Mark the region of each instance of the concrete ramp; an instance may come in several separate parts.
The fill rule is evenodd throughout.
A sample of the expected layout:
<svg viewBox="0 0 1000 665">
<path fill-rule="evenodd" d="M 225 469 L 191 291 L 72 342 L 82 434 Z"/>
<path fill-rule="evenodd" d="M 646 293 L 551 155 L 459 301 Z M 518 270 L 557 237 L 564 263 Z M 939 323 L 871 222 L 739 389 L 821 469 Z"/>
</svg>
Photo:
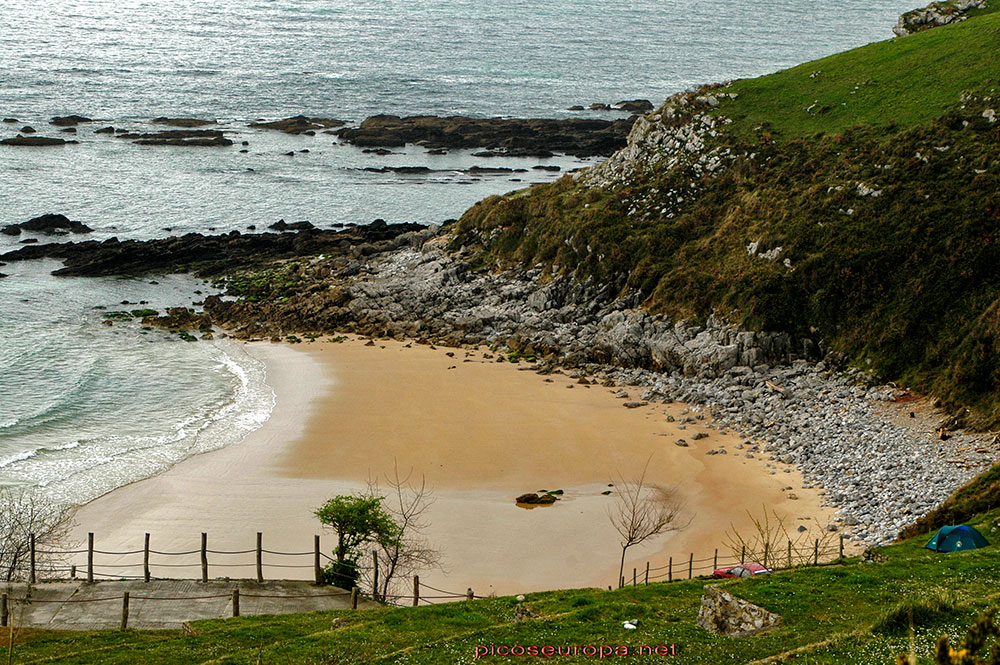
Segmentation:
<svg viewBox="0 0 1000 665">
<path fill-rule="evenodd" d="M 272 581 L 212 580 L 206 583 L 190 580 L 160 580 L 147 583 L 140 581 L 103 581 L 92 583 L 76 581 L 45 582 L 33 585 L 13 584 L 2 589 L 9 597 L 10 619 L 16 626 L 62 630 L 95 630 L 121 627 L 124 592 L 129 592 L 128 628 L 145 630 L 182 628 L 184 623 L 202 619 L 233 617 L 233 590 L 239 588 L 240 616 L 284 614 L 351 608 L 350 593 L 336 587 L 315 585 L 305 581 Z M 357 605 L 362 608 L 379 606 L 360 598 Z"/>
</svg>

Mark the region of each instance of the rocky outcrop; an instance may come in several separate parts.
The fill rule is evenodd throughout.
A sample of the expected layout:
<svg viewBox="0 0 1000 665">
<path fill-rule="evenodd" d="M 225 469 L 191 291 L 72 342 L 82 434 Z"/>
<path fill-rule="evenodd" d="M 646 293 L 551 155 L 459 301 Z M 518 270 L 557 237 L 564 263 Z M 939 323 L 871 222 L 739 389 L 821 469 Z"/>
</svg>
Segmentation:
<svg viewBox="0 0 1000 665">
<path fill-rule="evenodd" d="M 78 141 L 38 136 L 25 136 L 19 135 L 15 137 L 0 140 L 0 144 L 11 146 L 37 147 L 46 146 L 58 146 L 78 143 Z"/>
<path fill-rule="evenodd" d="M 987 0 L 950 0 L 943 2 L 934 2 L 924 8 L 911 11 L 901 15 L 896 25 L 892 30 L 895 35 L 900 37 L 925 30 L 966 20 L 968 11 L 986 7 Z"/>
<path fill-rule="evenodd" d="M 152 122 L 156 124 L 160 124 L 180 128 L 195 128 L 217 124 L 216 120 L 205 120 L 193 118 L 179 118 L 157 117 Z"/>
<path fill-rule="evenodd" d="M 319 130 L 342 127 L 346 122 L 334 119 L 309 117 L 300 115 L 281 120 L 266 122 L 251 123 L 249 127 L 271 129 L 290 134 L 313 134 Z"/>
<path fill-rule="evenodd" d="M 565 119 L 508 119 L 500 118 L 480 119 L 461 116 L 442 117 L 378 115 L 367 118 L 359 127 L 339 130 L 338 134 L 346 141 L 362 147 L 394 147 L 414 143 L 433 149 L 455 148 L 466 149 L 483 148 L 500 152 L 509 156 L 550 156 L 554 152 L 581 156 L 608 155 L 624 145 L 626 136 L 634 121 L 634 117 L 615 121 L 579 118 Z"/>
<path fill-rule="evenodd" d="M 228 146 L 233 145 L 233 141 L 225 137 L 221 130 L 202 130 L 189 129 L 185 130 L 168 130 L 151 133 L 137 133 L 129 132 L 116 134 L 117 138 L 132 140 L 137 145 L 201 146 Z"/>
<path fill-rule="evenodd" d="M 72 221 L 62 214 L 46 214 L 18 224 L 6 225 L 0 232 L 9 235 L 19 235 L 22 230 L 38 232 L 47 234 L 70 233 L 91 233 L 93 229 L 78 221 Z"/>
<path fill-rule="evenodd" d="M 93 119 L 78 115 L 69 115 L 71 116 L 54 117 L 50 120 L 50 124 L 61 127 L 74 127 L 81 123 L 86 123 L 93 122 Z"/>
<path fill-rule="evenodd" d="M 678 93 L 667 100 L 663 106 L 654 113 L 638 117 L 627 138 L 627 144 L 604 162 L 581 172 L 579 179 L 584 185 L 600 187 L 613 187 L 627 184 L 636 173 L 657 166 L 661 171 L 680 167 L 689 169 L 691 180 L 718 172 L 736 158 L 727 148 L 709 147 L 708 140 L 716 136 L 718 127 L 727 123 L 726 119 L 710 115 L 705 111 L 717 107 L 724 100 L 735 97 L 734 93 L 716 93 L 710 88 L 699 91 Z"/>
<path fill-rule="evenodd" d="M 6 261 L 35 259 L 44 257 L 61 259 L 65 266 L 52 274 L 67 276 L 107 276 L 123 274 L 142 274 L 186 270 L 205 275 L 214 275 L 236 267 L 245 267 L 257 263 L 295 256 L 311 256 L 324 253 L 341 254 L 350 250 L 361 256 L 376 252 L 378 245 L 403 234 L 426 228 L 418 224 L 389 225 L 381 222 L 337 231 L 305 231 L 297 233 L 240 234 L 237 230 L 225 235 L 205 236 L 195 233 L 182 236 L 148 241 L 110 239 L 103 241 L 33 245 L 3 254 Z"/>
<path fill-rule="evenodd" d="M 713 586 L 705 586 L 697 620 L 698 626 L 715 633 L 736 638 L 746 637 L 775 629 L 782 624 L 781 616 L 737 597 L 726 591 Z"/>
</svg>

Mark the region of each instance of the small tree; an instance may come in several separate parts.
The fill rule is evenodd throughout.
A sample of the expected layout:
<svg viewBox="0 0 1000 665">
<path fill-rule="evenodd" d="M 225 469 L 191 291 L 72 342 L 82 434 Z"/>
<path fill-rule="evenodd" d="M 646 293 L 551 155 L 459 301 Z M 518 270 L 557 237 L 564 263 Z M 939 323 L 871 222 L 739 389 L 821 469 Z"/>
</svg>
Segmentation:
<svg viewBox="0 0 1000 665">
<path fill-rule="evenodd" d="M 379 564 L 377 584 L 373 574 L 367 576 L 374 600 L 387 599 L 393 589 L 393 584 L 401 578 L 407 578 L 420 569 L 437 566 L 439 559 L 437 551 L 430 547 L 423 534 L 427 524 L 424 519 L 424 513 L 433 501 L 430 490 L 426 486 L 425 479 L 421 477 L 419 485 L 410 481 L 412 471 L 402 478 L 396 466 L 392 477 L 385 475 L 389 495 L 384 506 L 398 527 L 398 536 L 394 539 L 378 543 L 379 547 L 376 554 Z M 369 481 L 369 494 L 377 496 L 380 492 L 378 481 Z"/>
<path fill-rule="evenodd" d="M 391 516 L 382 505 L 383 497 L 369 493 L 357 495 L 339 495 L 329 500 L 314 512 L 322 523 L 337 533 L 337 546 L 334 551 L 335 561 L 328 569 L 329 581 L 343 588 L 353 586 L 358 577 L 357 559 L 361 547 L 367 543 L 376 543 L 383 546 L 390 545 L 399 540 L 399 528 Z"/>
<path fill-rule="evenodd" d="M 790 533 L 784 520 L 775 512 L 762 507 L 761 517 L 756 517 L 748 509 L 747 514 L 754 528 L 748 533 L 741 533 L 733 525 L 726 533 L 726 544 L 729 548 L 733 558 L 759 563 L 766 566 L 777 568 L 783 563 L 789 566 L 812 565 L 817 557 L 824 557 L 837 550 L 834 543 L 835 537 L 833 533 L 823 529 L 817 520 L 812 520 L 814 529 Z M 790 559 L 787 552 L 791 552 Z"/>
<path fill-rule="evenodd" d="M 33 489 L 8 487 L 0 489 L 0 573 L 7 582 L 27 580 L 29 575 L 30 537 L 34 534 L 36 550 L 36 570 L 49 573 L 61 560 L 59 555 L 41 552 L 51 552 L 64 542 L 72 526 L 72 512 L 70 508 L 48 502 Z"/>
<path fill-rule="evenodd" d="M 680 529 L 687 525 L 676 524 L 682 507 L 682 503 L 675 490 L 663 487 L 646 485 L 646 475 L 651 457 L 646 464 L 637 480 L 627 481 L 621 478 L 617 484 L 616 502 L 608 512 L 612 524 L 620 536 L 621 554 L 619 576 L 619 586 L 621 586 L 627 549 L 663 533 Z"/>
</svg>

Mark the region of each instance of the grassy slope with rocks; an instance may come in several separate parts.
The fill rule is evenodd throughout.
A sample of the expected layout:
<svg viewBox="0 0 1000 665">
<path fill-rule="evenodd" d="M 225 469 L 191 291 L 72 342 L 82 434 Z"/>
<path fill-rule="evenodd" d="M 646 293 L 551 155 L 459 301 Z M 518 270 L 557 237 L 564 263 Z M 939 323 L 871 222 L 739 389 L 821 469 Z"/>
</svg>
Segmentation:
<svg viewBox="0 0 1000 665">
<path fill-rule="evenodd" d="M 820 336 L 831 349 L 861 367 L 939 396 L 947 406 L 971 406 L 979 426 L 1000 423 L 1000 240 L 1000 122 L 991 122 L 988 111 L 1000 111 L 1000 81 L 994 63 L 1000 60 L 1000 13 L 986 9 L 961 23 L 871 45 L 757 79 L 739 81 L 677 97 L 645 118 L 647 127 L 676 134 L 695 126 L 703 145 L 688 152 L 658 144 L 637 150 L 642 159 L 602 186 L 585 186 L 588 174 L 482 201 L 460 219 L 454 244 L 472 250 L 481 264 L 495 267 L 542 264 L 547 271 L 613 283 L 623 293 L 639 293 L 647 309 L 676 318 L 704 319 L 715 310 L 744 328 Z M 650 155 L 665 157 L 649 166 Z"/>
<path fill-rule="evenodd" d="M 936 554 L 922 548 L 930 534 L 879 551 L 888 558 L 883 563 L 862 563 L 850 559 L 843 565 L 797 569 L 751 580 L 735 580 L 722 583 L 735 594 L 783 616 L 784 625 L 773 632 L 740 640 L 713 635 L 695 625 L 704 580 L 651 584 L 610 592 L 590 588 L 529 594 L 524 602 L 536 617 L 517 620 L 515 598 L 504 597 L 423 607 L 330 612 L 194 622 L 191 631 L 126 632 L 114 631 L 82 632 L 21 631 L 16 641 L 14 662 L 125 664 L 141 661 L 168 664 L 343 663 L 472 663 L 477 645 L 679 645 L 680 653 L 667 659 L 678 664 L 746 663 L 785 653 L 777 662 L 889 664 L 910 647 L 909 618 L 912 613 L 915 631 L 913 643 L 922 663 L 928 662 L 938 635 L 958 638 L 980 613 L 1000 603 L 996 581 L 1000 575 L 1000 550 L 996 546 L 955 554 Z M 594 656 L 483 657 L 480 662 L 559 663 L 593 663 Z M 973 523 L 993 540 L 1000 539 L 999 510 L 974 519 Z M 614 656 L 613 662 L 650 663 L 649 656 Z M 623 629 L 624 620 L 638 620 L 636 631 Z"/>
</svg>

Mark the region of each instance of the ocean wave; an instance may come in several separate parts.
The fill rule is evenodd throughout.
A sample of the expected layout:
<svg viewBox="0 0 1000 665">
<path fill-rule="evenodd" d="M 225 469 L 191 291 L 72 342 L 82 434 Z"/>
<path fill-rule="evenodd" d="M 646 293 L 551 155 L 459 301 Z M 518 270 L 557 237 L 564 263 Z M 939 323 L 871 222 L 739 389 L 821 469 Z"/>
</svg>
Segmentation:
<svg viewBox="0 0 1000 665">
<path fill-rule="evenodd" d="M 265 423 L 273 408 L 275 395 L 266 382 L 264 365 L 251 357 L 238 344 L 220 340 L 213 343 L 218 353 L 205 360 L 215 363 L 213 368 L 228 374 L 232 380 L 232 388 L 228 395 L 206 410 L 177 422 L 166 434 L 145 436 L 125 436 L 114 434 L 21 452 L 0 460 L 5 479 L 29 483 L 45 490 L 51 499 L 71 503 L 84 503 L 118 487 L 161 473 L 189 457 L 237 443 Z"/>
</svg>

